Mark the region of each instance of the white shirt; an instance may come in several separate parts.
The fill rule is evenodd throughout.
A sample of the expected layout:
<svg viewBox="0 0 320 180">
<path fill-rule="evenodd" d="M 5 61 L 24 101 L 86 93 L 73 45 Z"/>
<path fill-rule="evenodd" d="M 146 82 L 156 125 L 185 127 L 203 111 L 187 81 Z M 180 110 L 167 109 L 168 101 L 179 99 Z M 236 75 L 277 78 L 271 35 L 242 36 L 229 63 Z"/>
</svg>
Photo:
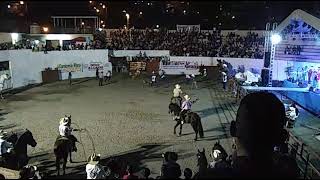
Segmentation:
<svg viewBox="0 0 320 180">
<path fill-rule="evenodd" d="M 103 78 L 103 73 L 101 71 L 99 74 L 99 78 Z"/>
<path fill-rule="evenodd" d="M 112 76 L 110 75 L 112 74 L 108 71 L 106 75 L 108 77 Z"/>
<path fill-rule="evenodd" d="M 63 137 L 70 136 L 71 135 L 72 129 L 71 127 L 62 125 L 59 125 L 59 132 L 60 136 L 65 136 Z"/>
<path fill-rule="evenodd" d="M 2 155 L 6 153 L 10 153 L 13 148 L 13 145 L 5 140 L 4 140 L 0 138 L 0 146 L 1 152 L 0 150 L 0 155 Z"/>
<path fill-rule="evenodd" d="M 227 76 L 225 72 L 222 72 L 222 78 L 223 82 L 227 82 Z"/>
<path fill-rule="evenodd" d="M 152 82 L 155 82 L 156 80 L 156 76 L 154 74 L 152 77 Z"/>
<path fill-rule="evenodd" d="M 190 76 L 190 75 L 187 74 L 186 77 L 188 79 L 192 78 Z"/>
<path fill-rule="evenodd" d="M 105 179 L 106 175 L 106 173 L 101 165 L 97 164 L 98 165 L 87 164 L 86 167 L 87 179 Z"/>
<path fill-rule="evenodd" d="M 173 91 L 173 97 L 178 97 L 182 94 L 182 90 L 180 89 L 175 88 Z"/>
</svg>

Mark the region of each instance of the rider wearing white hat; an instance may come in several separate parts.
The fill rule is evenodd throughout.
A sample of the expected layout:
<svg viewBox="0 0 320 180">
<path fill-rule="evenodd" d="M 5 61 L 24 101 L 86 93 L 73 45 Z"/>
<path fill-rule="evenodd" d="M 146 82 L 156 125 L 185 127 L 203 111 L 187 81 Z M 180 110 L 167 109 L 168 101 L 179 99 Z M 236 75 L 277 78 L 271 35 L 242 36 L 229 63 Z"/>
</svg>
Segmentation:
<svg viewBox="0 0 320 180">
<path fill-rule="evenodd" d="M 62 137 L 64 137 L 68 138 L 71 134 L 71 133 L 73 130 L 73 128 L 71 128 L 71 116 L 67 117 L 69 116 L 66 116 L 60 119 L 59 131 L 59 135 Z"/>
<path fill-rule="evenodd" d="M 185 114 L 191 110 L 191 107 L 193 102 L 190 101 L 191 98 L 187 95 L 184 96 L 185 100 L 182 104 L 182 108 L 181 106 L 182 112 L 181 110 L 180 117 L 182 117 L 184 119 Z"/>
<path fill-rule="evenodd" d="M 175 88 L 173 91 L 173 98 L 172 96 L 171 101 L 174 99 L 178 99 L 179 103 L 179 106 L 181 106 L 181 102 L 182 100 L 181 96 L 183 92 L 182 93 L 181 87 L 178 83 L 177 85 L 176 83 Z"/>
<path fill-rule="evenodd" d="M 94 153 L 89 157 L 88 164 L 86 166 L 87 179 L 105 179 L 107 175 L 107 174 L 104 169 L 99 163 L 100 159 L 100 154 L 96 154 Z"/>
</svg>

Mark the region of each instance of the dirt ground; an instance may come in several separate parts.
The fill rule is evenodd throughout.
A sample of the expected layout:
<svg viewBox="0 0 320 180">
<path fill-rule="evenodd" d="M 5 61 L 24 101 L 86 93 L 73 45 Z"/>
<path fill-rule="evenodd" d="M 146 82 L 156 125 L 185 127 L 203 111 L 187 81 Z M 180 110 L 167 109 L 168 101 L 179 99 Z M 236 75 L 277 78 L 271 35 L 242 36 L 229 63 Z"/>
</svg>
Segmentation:
<svg viewBox="0 0 320 180">
<path fill-rule="evenodd" d="M 197 149 L 205 148 L 208 160 L 211 160 L 208 153 L 218 139 L 230 153 L 231 147 L 231 141 L 228 137 L 229 131 L 229 124 L 235 117 L 237 107 L 234 99 L 221 90 L 220 85 L 213 82 L 198 83 L 199 89 L 192 90 L 190 85 L 181 84 L 182 90 L 188 93 L 191 97 L 200 99 L 192 108 L 201 116 L 206 138 L 194 142 L 194 132 L 189 124 L 183 125 L 183 134 L 180 138 L 173 134 L 173 128 L 175 124 L 168 112 L 168 105 L 175 82 L 155 88 L 143 85 L 142 79 L 130 79 L 125 75 L 119 74 L 112 78 L 112 83 L 99 87 L 96 79 L 85 79 L 75 80 L 70 87 L 67 81 L 62 81 L 33 88 L 14 95 L 10 95 L 0 103 L 1 113 L 1 128 L 9 132 L 16 129 L 27 128 L 32 132 L 38 144 L 35 148 L 29 148 L 28 152 L 31 158 L 30 162 L 39 166 L 40 170 L 53 177 L 55 170 L 53 145 L 58 133 L 59 119 L 66 114 L 72 114 L 73 128 L 84 128 L 88 131 L 74 132 L 74 135 L 82 142 L 78 145 L 78 152 L 74 154 L 73 158 L 76 163 L 67 163 L 67 177 L 85 177 L 85 161 L 92 152 L 100 153 L 104 161 L 114 156 L 123 162 L 128 162 L 134 166 L 137 172 L 143 167 L 148 167 L 152 172 L 151 177 L 155 177 L 159 174 L 162 161 L 161 154 L 166 151 L 176 151 L 179 155 L 178 162 L 181 166 L 182 171 L 188 167 L 197 172 L 197 165 L 196 155 Z"/>
</svg>

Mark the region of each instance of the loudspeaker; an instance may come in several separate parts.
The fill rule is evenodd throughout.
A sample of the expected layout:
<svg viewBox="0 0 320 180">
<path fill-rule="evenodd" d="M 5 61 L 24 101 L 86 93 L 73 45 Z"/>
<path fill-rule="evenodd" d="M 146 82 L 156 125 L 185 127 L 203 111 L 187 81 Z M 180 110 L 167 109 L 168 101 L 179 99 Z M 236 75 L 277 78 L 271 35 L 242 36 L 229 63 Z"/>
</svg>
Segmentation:
<svg viewBox="0 0 320 180">
<path fill-rule="evenodd" d="M 264 65 L 265 68 L 269 68 L 270 64 L 270 60 L 271 52 L 265 52 Z"/>
<path fill-rule="evenodd" d="M 268 85 L 269 77 L 269 69 L 262 69 L 261 74 L 262 86 L 264 86 L 264 87 Z"/>
</svg>

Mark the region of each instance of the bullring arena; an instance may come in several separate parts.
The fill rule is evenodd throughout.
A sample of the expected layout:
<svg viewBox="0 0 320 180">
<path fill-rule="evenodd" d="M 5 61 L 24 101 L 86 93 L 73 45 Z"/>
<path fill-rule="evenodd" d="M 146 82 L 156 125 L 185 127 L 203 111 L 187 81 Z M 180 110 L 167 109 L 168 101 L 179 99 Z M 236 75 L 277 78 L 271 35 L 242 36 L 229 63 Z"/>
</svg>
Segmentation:
<svg viewBox="0 0 320 180">
<path fill-rule="evenodd" d="M 93 152 L 100 153 L 104 161 L 112 158 L 120 158 L 120 162 L 129 163 L 140 168 L 146 166 L 150 169 L 154 177 L 158 175 L 162 162 L 161 154 L 167 151 L 176 151 L 179 155 L 179 163 L 182 169 L 188 167 L 197 172 L 196 159 L 197 148 L 207 150 L 207 156 L 214 143 L 219 140 L 229 153 L 231 149 L 231 142 L 229 138 L 229 122 L 235 118 L 236 110 L 235 99 L 224 92 L 212 81 L 198 82 L 199 89 L 191 89 L 191 85 L 181 84 L 183 90 L 193 98 L 199 98 L 198 102 L 193 105 L 193 110 L 201 115 L 205 138 L 198 141 L 193 140 L 194 132 L 189 124 L 184 124 L 182 136 L 178 137 L 172 133 L 175 124 L 168 112 L 168 104 L 172 95 L 172 91 L 175 82 L 184 81 L 180 77 L 160 84 L 157 88 L 143 86 L 141 78 L 133 80 L 124 74 L 116 74 L 110 84 L 100 87 L 94 78 L 89 78 L 74 80 L 70 87 L 67 81 L 62 81 L 33 88 L 14 95 L 6 94 L 6 99 L 1 102 L 2 124 L 1 128 L 7 131 L 23 128 L 30 129 L 38 144 L 35 148 L 29 148 L 30 163 L 38 166 L 40 170 L 51 176 L 55 176 L 55 160 L 53 152 L 53 145 L 58 133 L 59 119 L 66 114 L 72 115 L 72 126 L 76 128 L 86 128 L 87 132 L 74 132 L 74 135 L 82 142 L 78 145 L 78 152 L 73 154 L 74 163 L 67 163 L 67 176 L 74 177 L 85 177 L 84 167 L 88 156 Z"/>
</svg>

